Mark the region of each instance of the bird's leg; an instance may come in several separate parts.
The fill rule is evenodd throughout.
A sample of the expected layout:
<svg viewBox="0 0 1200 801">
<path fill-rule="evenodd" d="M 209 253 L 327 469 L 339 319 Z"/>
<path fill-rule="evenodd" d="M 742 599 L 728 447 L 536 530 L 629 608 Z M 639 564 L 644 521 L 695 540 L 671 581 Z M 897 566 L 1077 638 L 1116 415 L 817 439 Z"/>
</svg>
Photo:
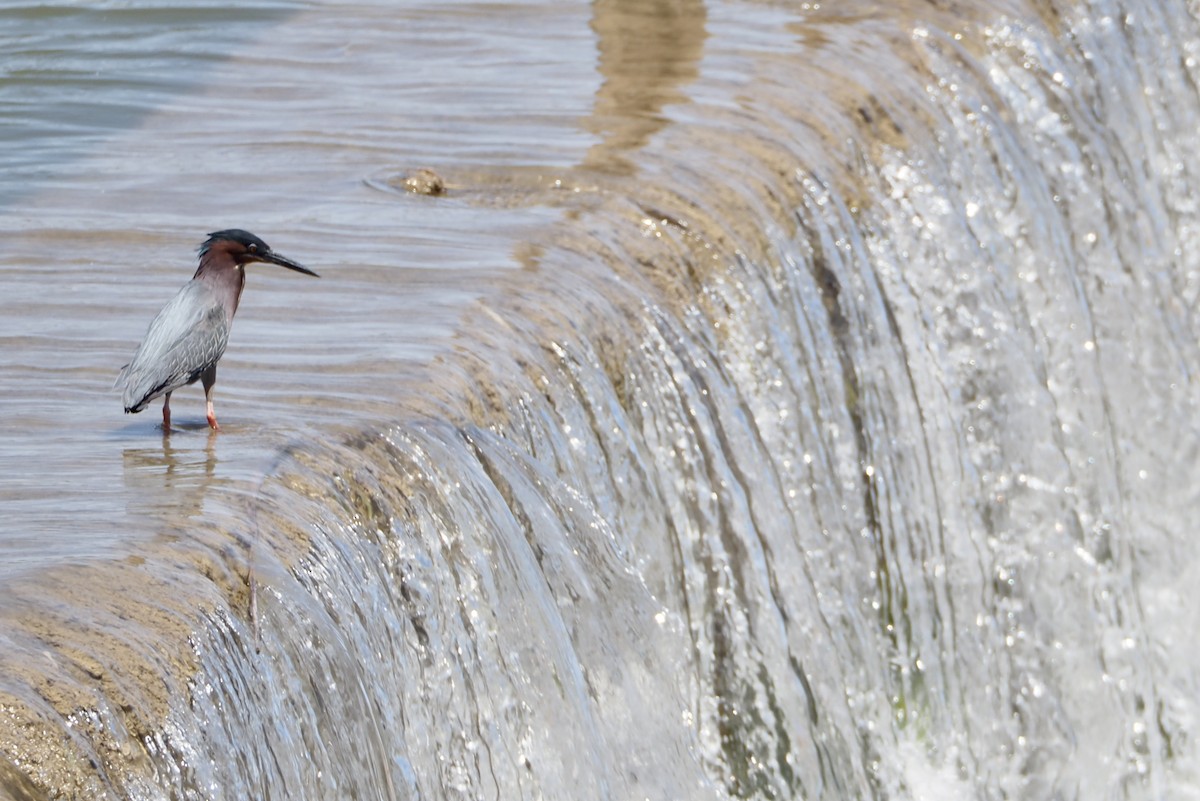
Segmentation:
<svg viewBox="0 0 1200 801">
<path fill-rule="evenodd" d="M 163 429 L 165 433 L 169 433 L 170 429 L 170 411 L 169 404 L 171 393 L 167 392 L 164 397 L 163 412 Z"/>
<path fill-rule="evenodd" d="M 216 419 L 213 402 L 213 391 L 216 379 L 216 366 L 214 365 L 202 374 L 201 378 L 203 387 L 205 392 L 206 404 L 207 420 L 212 430 L 216 431 L 220 430 L 219 426 Z"/>
</svg>

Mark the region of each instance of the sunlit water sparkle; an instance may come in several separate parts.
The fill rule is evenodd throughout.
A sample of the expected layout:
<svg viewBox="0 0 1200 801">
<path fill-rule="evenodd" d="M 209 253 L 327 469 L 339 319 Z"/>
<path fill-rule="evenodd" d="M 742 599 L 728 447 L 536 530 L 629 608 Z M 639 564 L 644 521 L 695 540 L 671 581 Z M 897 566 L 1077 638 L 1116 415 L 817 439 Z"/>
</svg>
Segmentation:
<svg viewBox="0 0 1200 801">
<path fill-rule="evenodd" d="M 18 798 L 1196 798 L 1197 511 L 1197 206 L 1193 194 L 1198 125 L 1196 7 L 1182 2 L 931 4 L 597 3 L 347 3 L 29 4 L 0 11 L 0 108 L 12 147 L 0 149 L 0 426 L 0 794 Z M 217 387 L 223 433 L 208 434 L 198 389 L 172 398 L 180 430 L 162 437 L 155 410 L 125 418 L 108 387 L 155 311 L 190 274 L 204 233 L 243 226 L 322 274 L 320 281 L 253 267 Z M 403 179 L 424 166 L 446 179 L 445 195 L 412 195 Z"/>
</svg>

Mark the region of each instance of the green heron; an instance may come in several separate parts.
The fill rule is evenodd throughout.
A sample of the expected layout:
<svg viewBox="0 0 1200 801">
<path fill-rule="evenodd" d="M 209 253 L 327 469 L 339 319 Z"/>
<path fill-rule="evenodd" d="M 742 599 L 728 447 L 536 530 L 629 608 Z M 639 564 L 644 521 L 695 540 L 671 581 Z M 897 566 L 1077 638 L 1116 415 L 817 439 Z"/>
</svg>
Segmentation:
<svg viewBox="0 0 1200 801">
<path fill-rule="evenodd" d="M 215 416 L 212 396 L 218 362 L 225 351 L 232 322 L 245 282 L 244 266 L 254 262 L 272 263 L 313 276 L 318 275 L 293 260 L 273 252 L 263 240 L 245 230 L 231 229 L 211 233 L 199 249 L 199 266 L 193 277 L 155 317 L 130 363 L 122 368 L 115 385 L 123 389 L 125 413 L 139 413 L 155 398 L 163 395 L 163 431 L 170 431 L 170 396 L 175 389 L 201 380 L 205 392 L 208 423 L 213 430 L 220 430 Z"/>
</svg>

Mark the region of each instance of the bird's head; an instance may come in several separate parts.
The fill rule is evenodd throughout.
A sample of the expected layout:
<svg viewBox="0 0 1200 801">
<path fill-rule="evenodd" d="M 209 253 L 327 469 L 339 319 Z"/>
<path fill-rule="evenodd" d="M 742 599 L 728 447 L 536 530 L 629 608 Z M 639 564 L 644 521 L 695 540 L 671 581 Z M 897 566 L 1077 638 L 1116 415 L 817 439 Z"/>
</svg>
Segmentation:
<svg viewBox="0 0 1200 801">
<path fill-rule="evenodd" d="M 271 263 L 315 277 L 316 273 L 291 259 L 275 252 L 260 238 L 244 230 L 238 229 L 228 229 L 208 234 L 208 239 L 198 248 L 202 271 L 207 264 L 217 269 L 235 267 L 243 267 L 247 264 L 255 262 Z"/>
</svg>

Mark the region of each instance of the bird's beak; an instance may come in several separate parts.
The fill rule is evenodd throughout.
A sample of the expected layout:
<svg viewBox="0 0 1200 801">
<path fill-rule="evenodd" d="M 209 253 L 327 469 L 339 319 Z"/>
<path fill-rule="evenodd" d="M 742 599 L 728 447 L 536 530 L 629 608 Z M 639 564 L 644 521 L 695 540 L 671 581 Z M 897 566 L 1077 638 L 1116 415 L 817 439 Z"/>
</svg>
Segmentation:
<svg viewBox="0 0 1200 801">
<path fill-rule="evenodd" d="M 317 273 L 286 257 L 273 252 L 268 252 L 259 256 L 259 260 L 271 263 L 299 272 L 315 277 L 319 277 Z"/>
</svg>

